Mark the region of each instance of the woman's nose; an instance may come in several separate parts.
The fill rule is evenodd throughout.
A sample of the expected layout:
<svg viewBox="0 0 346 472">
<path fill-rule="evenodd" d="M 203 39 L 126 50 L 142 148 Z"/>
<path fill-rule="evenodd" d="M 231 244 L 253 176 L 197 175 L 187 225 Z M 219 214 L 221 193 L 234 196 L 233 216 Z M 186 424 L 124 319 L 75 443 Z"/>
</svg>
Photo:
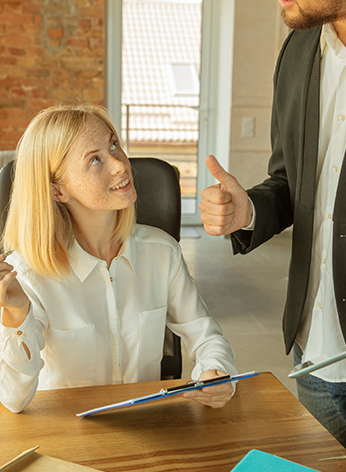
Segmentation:
<svg viewBox="0 0 346 472">
<path fill-rule="evenodd" d="M 127 169 L 127 159 L 125 155 L 120 155 L 114 156 L 113 154 L 109 153 L 108 157 L 108 161 L 110 166 L 113 173 L 122 173 L 126 171 Z"/>
</svg>

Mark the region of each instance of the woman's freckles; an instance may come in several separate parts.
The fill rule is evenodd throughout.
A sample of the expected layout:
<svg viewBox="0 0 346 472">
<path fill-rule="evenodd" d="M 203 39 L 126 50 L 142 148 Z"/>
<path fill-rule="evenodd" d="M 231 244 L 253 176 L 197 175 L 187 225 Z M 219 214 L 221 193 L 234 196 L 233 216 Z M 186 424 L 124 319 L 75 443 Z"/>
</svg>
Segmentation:
<svg viewBox="0 0 346 472">
<path fill-rule="evenodd" d="M 130 163 L 113 133 L 105 123 L 95 116 L 90 114 L 76 139 L 67 158 L 68 165 L 64 184 L 68 197 L 67 204 L 71 210 L 75 207 L 99 210 L 118 210 L 126 208 L 136 200 L 136 193 L 132 183 L 132 177 Z M 114 190 L 119 184 L 127 181 L 129 179 L 129 184 Z"/>
</svg>

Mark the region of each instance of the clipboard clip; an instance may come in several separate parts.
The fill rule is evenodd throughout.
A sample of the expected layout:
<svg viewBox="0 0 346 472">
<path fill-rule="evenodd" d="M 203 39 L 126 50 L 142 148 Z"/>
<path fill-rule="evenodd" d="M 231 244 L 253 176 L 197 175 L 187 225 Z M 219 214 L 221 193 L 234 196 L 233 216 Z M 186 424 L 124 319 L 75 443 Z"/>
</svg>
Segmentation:
<svg viewBox="0 0 346 472">
<path fill-rule="evenodd" d="M 209 385 L 221 382 L 222 383 L 225 381 L 230 380 L 231 378 L 230 374 L 226 374 L 228 375 L 213 378 L 202 381 L 200 380 L 195 381 L 193 380 L 190 381 L 185 384 L 165 389 L 161 389 L 160 392 L 163 395 L 168 393 L 175 392 L 184 391 L 190 389 L 202 388 Z"/>
</svg>

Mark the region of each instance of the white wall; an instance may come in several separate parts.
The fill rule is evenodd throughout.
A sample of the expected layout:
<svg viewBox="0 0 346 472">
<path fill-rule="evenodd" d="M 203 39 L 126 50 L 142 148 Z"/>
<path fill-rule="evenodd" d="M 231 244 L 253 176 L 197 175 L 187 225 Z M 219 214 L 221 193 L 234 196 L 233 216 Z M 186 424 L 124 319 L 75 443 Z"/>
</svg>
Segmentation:
<svg viewBox="0 0 346 472">
<path fill-rule="evenodd" d="M 264 179 L 267 175 L 267 166 L 270 153 L 270 126 L 272 95 L 272 80 L 277 56 L 288 30 L 280 18 L 280 9 L 277 0 L 235 0 L 233 67 L 231 112 L 231 136 L 229 169 L 246 189 Z M 251 124 L 253 124 L 253 137 L 245 136 L 251 133 Z M 247 129 L 246 122 L 250 125 Z"/>
</svg>

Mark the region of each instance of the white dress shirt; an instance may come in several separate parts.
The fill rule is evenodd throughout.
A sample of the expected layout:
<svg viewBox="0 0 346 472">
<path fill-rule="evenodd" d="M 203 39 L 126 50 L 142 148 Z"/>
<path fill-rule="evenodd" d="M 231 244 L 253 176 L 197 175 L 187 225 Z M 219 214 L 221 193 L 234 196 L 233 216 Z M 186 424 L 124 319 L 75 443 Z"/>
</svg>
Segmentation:
<svg viewBox="0 0 346 472">
<path fill-rule="evenodd" d="M 296 340 L 304 352 L 303 362 L 333 350 L 345 344 L 340 325 L 335 301 L 332 265 L 333 219 L 334 204 L 340 173 L 344 158 L 346 145 L 346 48 L 338 38 L 333 26 L 325 25 L 322 30 L 321 43 L 322 60 L 321 65 L 320 108 L 320 127 L 318 165 L 317 166 L 314 229 L 310 275 L 307 296 L 303 314 L 303 324 Z M 313 373 L 313 375 L 330 382 L 346 382 L 346 359 Z"/>
<path fill-rule="evenodd" d="M 217 369 L 232 374 L 236 373 L 233 350 L 222 334 L 220 327 L 209 314 L 189 273 L 178 243 L 163 231 L 148 226 L 136 225 L 132 234 L 107 270 L 107 263 L 87 253 L 75 242 L 70 252 L 71 262 L 71 277 L 64 281 L 43 277 L 32 271 L 19 254 L 13 253 L 7 260 L 18 272 L 18 279 L 31 301 L 30 312 L 22 325 L 15 329 L 0 325 L 0 401 L 12 411 L 20 411 L 32 400 L 37 388 L 45 389 L 159 380 L 165 330 L 166 325 L 181 337 L 188 354 L 196 362 L 191 377 L 196 380 L 204 370 Z M 31 356 L 30 361 L 21 343 L 28 345 Z"/>
</svg>

